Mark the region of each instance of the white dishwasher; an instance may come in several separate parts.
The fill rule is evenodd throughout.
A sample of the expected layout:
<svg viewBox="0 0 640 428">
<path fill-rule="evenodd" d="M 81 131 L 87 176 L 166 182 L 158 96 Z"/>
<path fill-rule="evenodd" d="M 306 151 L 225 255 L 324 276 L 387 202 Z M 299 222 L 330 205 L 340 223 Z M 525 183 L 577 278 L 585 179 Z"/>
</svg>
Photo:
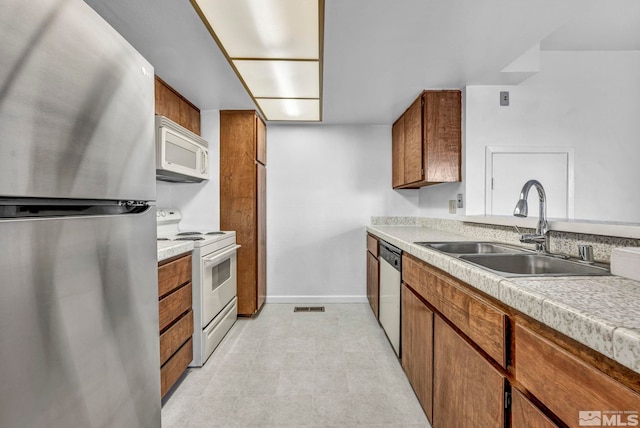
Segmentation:
<svg viewBox="0 0 640 428">
<path fill-rule="evenodd" d="M 379 320 L 396 354 L 400 357 L 400 301 L 401 279 L 401 250 L 381 240 L 379 246 L 379 256 L 380 264 L 379 271 L 380 279 L 379 316 Z"/>
</svg>

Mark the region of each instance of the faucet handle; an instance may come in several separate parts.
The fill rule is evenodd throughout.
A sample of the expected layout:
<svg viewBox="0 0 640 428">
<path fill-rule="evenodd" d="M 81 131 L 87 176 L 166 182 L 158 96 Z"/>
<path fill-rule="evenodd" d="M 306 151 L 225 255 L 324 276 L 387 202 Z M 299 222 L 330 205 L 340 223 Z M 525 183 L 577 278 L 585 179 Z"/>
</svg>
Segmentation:
<svg viewBox="0 0 640 428">
<path fill-rule="evenodd" d="M 524 235 L 520 229 L 516 224 L 515 226 L 514 226 L 517 232 L 520 236 Z"/>
</svg>

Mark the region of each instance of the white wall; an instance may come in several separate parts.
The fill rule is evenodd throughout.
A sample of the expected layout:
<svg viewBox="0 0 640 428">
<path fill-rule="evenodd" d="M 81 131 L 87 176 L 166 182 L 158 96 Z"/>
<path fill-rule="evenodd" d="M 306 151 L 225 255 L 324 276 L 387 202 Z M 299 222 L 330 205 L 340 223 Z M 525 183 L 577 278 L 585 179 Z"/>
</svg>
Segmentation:
<svg viewBox="0 0 640 428">
<path fill-rule="evenodd" d="M 333 302 L 366 301 L 365 225 L 370 224 L 370 217 L 391 215 L 414 216 L 418 214 L 418 192 L 414 190 L 393 191 L 391 187 L 391 125 L 332 126 L 312 125 L 280 125 L 268 124 L 267 136 L 267 299 L 271 302 Z"/>
<path fill-rule="evenodd" d="M 637 164 L 640 152 L 640 51 L 580 52 L 548 52 L 542 51 L 540 72 L 518 86 L 501 87 L 493 86 L 470 86 L 466 88 L 466 184 L 467 214 L 484 214 L 485 146 L 566 146 L 575 148 L 575 219 L 640 222 L 640 198 L 636 197 L 633 189 L 640 180 L 640 169 Z M 510 91 L 510 107 L 499 107 L 499 91 Z"/>
<path fill-rule="evenodd" d="M 157 181 L 157 208 L 180 208 L 183 218 L 180 225 L 182 230 L 219 230 L 220 221 L 219 204 L 220 193 L 219 188 L 219 110 L 213 110 L 201 111 L 201 135 L 209 144 L 209 157 L 210 179 L 201 183 L 172 183 Z"/>
</svg>

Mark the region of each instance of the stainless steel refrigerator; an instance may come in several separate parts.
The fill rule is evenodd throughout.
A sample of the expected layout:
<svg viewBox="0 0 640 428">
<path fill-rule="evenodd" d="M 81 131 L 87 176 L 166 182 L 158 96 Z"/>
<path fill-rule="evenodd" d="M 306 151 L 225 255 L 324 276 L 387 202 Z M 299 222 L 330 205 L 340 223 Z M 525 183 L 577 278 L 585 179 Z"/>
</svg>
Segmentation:
<svg viewBox="0 0 640 428">
<path fill-rule="evenodd" d="M 0 4 L 0 224 L 0 428 L 73 427 L 160 427 L 160 391 L 155 206 L 153 67 L 82 0 L 3 0 Z"/>
</svg>

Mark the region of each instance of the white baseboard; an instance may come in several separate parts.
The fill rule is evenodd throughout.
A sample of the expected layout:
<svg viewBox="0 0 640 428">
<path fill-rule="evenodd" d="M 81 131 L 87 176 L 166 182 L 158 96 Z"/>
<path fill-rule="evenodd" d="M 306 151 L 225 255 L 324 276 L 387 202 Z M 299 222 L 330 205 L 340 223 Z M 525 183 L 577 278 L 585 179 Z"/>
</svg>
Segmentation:
<svg viewBox="0 0 640 428">
<path fill-rule="evenodd" d="M 340 295 L 336 296 L 266 296 L 266 303 L 324 303 L 328 304 L 333 303 L 367 303 L 368 301 L 366 296 L 360 295 L 352 296 L 354 295 Z"/>
</svg>

